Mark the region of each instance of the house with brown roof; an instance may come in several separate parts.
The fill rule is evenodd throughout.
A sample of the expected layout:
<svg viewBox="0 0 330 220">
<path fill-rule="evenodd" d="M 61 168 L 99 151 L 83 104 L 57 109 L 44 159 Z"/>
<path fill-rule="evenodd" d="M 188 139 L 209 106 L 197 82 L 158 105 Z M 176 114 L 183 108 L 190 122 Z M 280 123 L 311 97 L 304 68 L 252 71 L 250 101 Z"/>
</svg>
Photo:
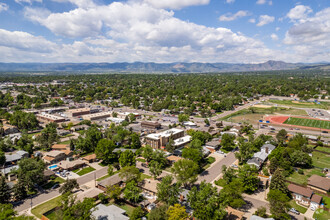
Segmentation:
<svg viewBox="0 0 330 220">
<path fill-rule="evenodd" d="M 66 170 L 74 170 L 82 167 L 85 166 L 85 161 L 79 160 L 75 160 L 71 161 L 67 160 L 64 160 L 60 162 L 59 161 L 58 165 L 61 169 Z"/>
<path fill-rule="evenodd" d="M 308 187 L 310 187 L 312 189 L 325 194 L 329 192 L 330 190 L 330 179 L 316 175 L 312 175 L 308 180 Z"/>
<path fill-rule="evenodd" d="M 70 149 L 70 145 L 66 144 L 56 144 L 51 147 L 53 149 L 51 150 L 61 151 L 66 154 L 67 157 L 72 156 L 73 152 Z"/>
<path fill-rule="evenodd" d="M 308 207 L 309 205 L 312 210 L 316 210 L 319 206 L 320 205 L 323 197 L 316 194 L 314 194 L 313 190 L 298 185 L 292 184 L 291 183 L 288 187 L 289 190 L 292 194 L 293 199 L 297 201 L 300 204 Z"/>
<path fill-rule="evenodd" d="M 310 201 L 313 194 L 313 192 L 311 189 L 303 187 L 298 185 L 292 184 L 291 183 L 288 187 L 288 189 L 292 194 L 293 199 L 297 201 L 300 204 L 308 207 L 310 205 Z"/>
<path fill-rule="evenodd" d="M 95 162 L 97 158 L 96 159 L 96 154 L 91 154 L 89 155 L 88 155 L 84 157 L 81 158 L 81 159 L 86 161 L 90 163 Z"/>
<path fill-rule="evenodd" d="M 56 150 L 52 150 L 54 151 L 46 152 L 44 155 L 43 160 L 45 163 L 52 164 L 58 163 L 60 161 L 65 160 L 66 156 L 66 154 L 64 152 Z"/>
</svg>

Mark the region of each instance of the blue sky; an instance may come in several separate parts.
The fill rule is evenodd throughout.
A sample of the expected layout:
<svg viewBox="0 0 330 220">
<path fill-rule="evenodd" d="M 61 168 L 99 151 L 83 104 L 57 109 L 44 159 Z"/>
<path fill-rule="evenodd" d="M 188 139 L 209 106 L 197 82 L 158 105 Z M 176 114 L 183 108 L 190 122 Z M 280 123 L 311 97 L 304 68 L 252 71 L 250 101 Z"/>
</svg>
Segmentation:
<svg viewBox="0 0 330 220">
<path fill-rule="evenodd" d="M 241 63 L 257 63 L 269 60 L 280 60 L 288 62 L 330 62 L 330 0 L 324 0 L 146 0 L 128 0 L 124 1 L 96 0 L 0 0 L 0 62 L 133 62 L 137 61 L 148 62 L 218 62 Z"/>
</svg>

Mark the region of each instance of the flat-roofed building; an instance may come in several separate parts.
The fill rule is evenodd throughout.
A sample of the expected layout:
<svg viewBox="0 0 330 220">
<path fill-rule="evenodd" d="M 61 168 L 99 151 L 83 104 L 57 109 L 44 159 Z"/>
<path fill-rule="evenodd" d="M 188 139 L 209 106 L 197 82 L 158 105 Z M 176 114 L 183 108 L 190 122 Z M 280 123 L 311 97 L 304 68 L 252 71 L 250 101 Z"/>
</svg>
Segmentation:
<svg viewBox="0 0 330 220">
<path fill-rule="evenodd" d="M 142 121 L 141 123 L 141 127 L 145 128 L 154 129 L 159 129 L 161 128 L 161 124 L 157 122 L 151 121 Z"/>
<path fill-rule="evenodd" d="M 190 143 L 191 139 L 191 136 L 187 135 L 185 136 L 184 136 L 174 140 L 174 145 L 176 148 L 180 148 L 185 146 Z"/>
<path fill-rule="evenodd" d="M 81 117 L 85 120 L 96 120 L 110 117 L 112 113 L 109 111 L 105 112 L 101 112 L 92 114 L 84 115 Z"/>
<path fill-rule="evenodd" d="M 46 113 L 41 113 L 43 114 L 38 114 L 36 115 L 38 120 L 44 122 L 50 123 L 51 122 L 60 123 L 65 121 L 65 118 L 64 118 L 60 116 L 53 115 Z"/>
<path fill-rule="evenodd" d="M 175 140 L 184 136 L 184 130 L 179 129 L 175 128 L 174 128 L 158 133 L 153 133 L 146 136 L 145 139 L 146 144 L 151 146 L 153 148 L 158 149 L 162 147 L 165 147 L 166 145 L 169 141 L 171 139 Z"/>
<path fill-rule="evenodd" d="M 86 115 L 91 113 L 91 109 L 89 108 L 79 108 L 77 109 L 72 109 L 68 110 L 66 114 L 67 114 L 67 116 L 71 117 L 75 117 L 83 115 Z"/>
</svg>

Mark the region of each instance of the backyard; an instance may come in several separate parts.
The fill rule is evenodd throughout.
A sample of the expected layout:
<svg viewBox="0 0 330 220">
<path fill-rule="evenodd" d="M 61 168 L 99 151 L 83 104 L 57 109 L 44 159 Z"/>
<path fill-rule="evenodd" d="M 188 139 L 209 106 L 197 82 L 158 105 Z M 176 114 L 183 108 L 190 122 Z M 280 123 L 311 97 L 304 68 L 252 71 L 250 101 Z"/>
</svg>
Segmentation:
<svg viewBox="0 0 330 220">
<path fill-rule="evenodd" d="M 32 214 L 34 214 L 36 217 L 41 218 L 43 214 L 53 209 L 58 206 L 61 200 L 61 196 L 59 196 L 46 202 L 37 206 L 31 210 Z"/>
</svg>

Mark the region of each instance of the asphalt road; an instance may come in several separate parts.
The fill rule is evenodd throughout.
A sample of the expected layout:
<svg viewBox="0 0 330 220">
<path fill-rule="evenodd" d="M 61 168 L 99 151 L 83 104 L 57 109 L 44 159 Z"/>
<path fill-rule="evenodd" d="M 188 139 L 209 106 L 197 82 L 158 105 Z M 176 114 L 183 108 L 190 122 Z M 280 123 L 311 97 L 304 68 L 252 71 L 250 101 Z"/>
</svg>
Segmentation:
<svg viewBox="0 0 330 220">
<path fill-rule="evenodd" d="M 208 169 L 201 173 L 198 177 L 197 183 L 201 183 L 203 181 L 207 181 L 205 182 L 210 183 L 218 177 L 222 172 L 222 166 L 224 165 L 229 166 L 236 160 L 235 155 L 233 152 L 229 152 L 226 157 L 219 161 Z"/>
<path fill-rule="evenodd" d="M 59 190 L 59 188 L 51 190 L 46 190 L 42 192 L 41 192 L 32 198 L 32 206 L 31 203 L 31 198 L 26 199 L 21 202 L 23 203 L 20 203 L 15 206 L 15 210 L 18 212 L 24 211 L 25 210 L 31 208 L 31 206 L 34 207 L 46 201 L 56 197 L 60 195 Z M 77 179 L 77 183 L 78 181 L 79 185 L 84 185 L 84 184 L 93 180 L 101 177 L 107 174 L 107 166 L 96 171 L 87 174 L 78 178 Z"/>
</svg>

